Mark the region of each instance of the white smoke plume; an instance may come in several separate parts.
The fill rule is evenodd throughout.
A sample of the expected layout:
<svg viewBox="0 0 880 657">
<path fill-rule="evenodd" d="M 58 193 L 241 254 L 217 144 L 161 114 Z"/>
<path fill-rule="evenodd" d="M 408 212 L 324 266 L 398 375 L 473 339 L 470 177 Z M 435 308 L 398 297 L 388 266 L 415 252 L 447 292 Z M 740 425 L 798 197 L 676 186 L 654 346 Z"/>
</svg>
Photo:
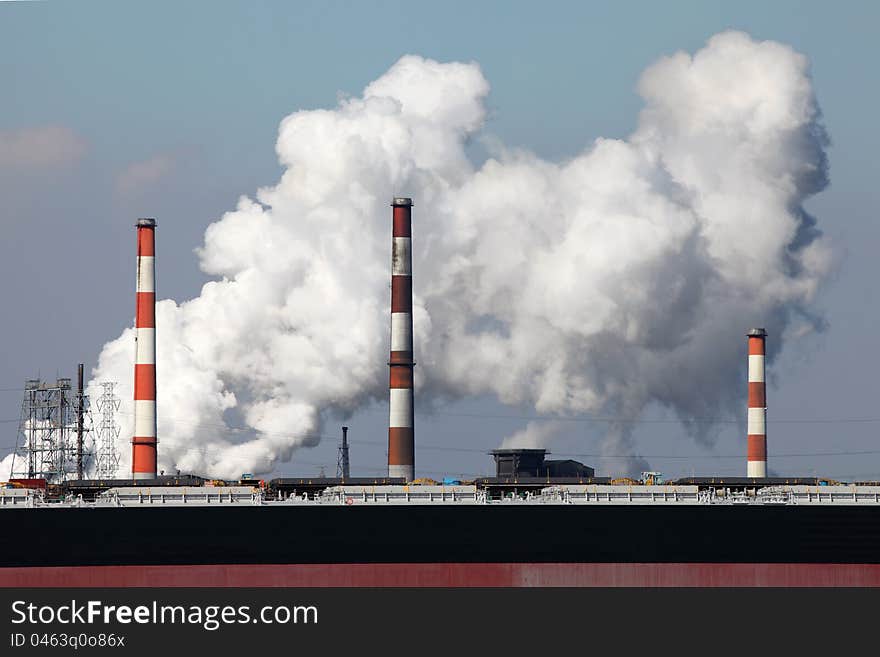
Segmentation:
<svg viewBox="0 0 880 657">
<path fill-rule="evenodd" d="M 609 429 L 604 448 L 611 454 L 632 454 L 631 423 L 651 403 L 673 410 L 698 440 L 710 440 L 700 419 L 738 412 L 742 403 L 745 331 L 753 326 L 767 326 L 771 361 L 791 334 L 823 325 L 808 307 L 831 264 L 831 253 L 802 203 L 827 185 L 826 143 L 805 57 L 784 45 L 729 31 L 713 37 L 696 54 L 678 53 L 650 65 L 638 83 L 644 106 L 633 134 L 625 140 L 597 139 L 572 159 L 553 163 L 523 150 L 503 150 L 476 169 L 464 150 L 484 125 L 489 84 L 476 63 L 443 63 L 405 55 L 358 97 L 344 99 L 333 109 L 295 112 L 282 121 L 276 149 L 285 171 L 278 184 L 261 189 L 207 228 L 199 255 L 203 271 L 215 278 L 187 302 L 161 301 L 157 307 L 160 467 L 232 477 L 246 471 L 265 473 L 319 437 L 321 411 L 348 412 L 386 397 L 389 332 L 390 200 L 395 194 L 414 197 L 414 312 L 419 403 L 490 393 L 506 404 L 530 404 L 540 414 L 604 413 L 622 419 Z M 131 399 L 133 335 L 130 329 L 103 348 L 94 378 L 121 381 L 120 397 Z M 131 435 L 130 401 L 123 409 L 123 439 Z M 646 464 L 631 458 L 621 466 L 637 473 Z M 128 466 L 128 445 L 121 445 L 123 473 Z M 159 290 L 161 283 L 161 231 L 158 238 Z"/>
<path fill-rule="evenodd" d="M 510 435 L 503 440 L 500 447 L 504 449 L 527 448 L 547 448 L 551 440 L 557 435 L 562 432 L 564 428 L 563 423 L 556 421 L 541 422 L 531 421 L 524 428 Z"/>
</svg>

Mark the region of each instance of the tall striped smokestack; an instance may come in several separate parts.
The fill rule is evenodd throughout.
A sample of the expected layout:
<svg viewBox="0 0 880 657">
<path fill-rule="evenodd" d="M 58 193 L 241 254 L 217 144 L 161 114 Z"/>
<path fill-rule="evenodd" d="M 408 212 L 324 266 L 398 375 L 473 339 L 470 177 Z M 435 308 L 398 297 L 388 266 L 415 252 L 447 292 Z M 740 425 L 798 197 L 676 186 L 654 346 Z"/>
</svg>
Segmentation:
<svg viewBox="0 0 880 657">
<path fill-rule="evenodd" d="M 748 332 L 748 416 L 747 477 L 767 477 L 766 423 L 765 352 L 765 339 L 768 333 L 762 328 L 754 328 Z"/>
<path fill-rule="evenodd" d="M 132 439 L 132 478 L 137 479 L 156 478 L 157 469 L 156 394 L 155 361 L 155 233 L 156 221 L 152 218 L 140 218 L 137 222 L 137 246 L 136 335 L 136 347 L 134 389 L 134 433 Z"/>
<path fill-rule="evenodd" d="M 392 203 L 393 213 L 391 321 L 391 342 L 389 363 L 390 371 L 390 396 L 388 466 L 388 477 L 402 477 L 409 481 L 414 479 L 414 425 L 413 356 L 411 239 L 411 208 L 413 204 L 411 198 L 394 198 Z"/>
</svg>

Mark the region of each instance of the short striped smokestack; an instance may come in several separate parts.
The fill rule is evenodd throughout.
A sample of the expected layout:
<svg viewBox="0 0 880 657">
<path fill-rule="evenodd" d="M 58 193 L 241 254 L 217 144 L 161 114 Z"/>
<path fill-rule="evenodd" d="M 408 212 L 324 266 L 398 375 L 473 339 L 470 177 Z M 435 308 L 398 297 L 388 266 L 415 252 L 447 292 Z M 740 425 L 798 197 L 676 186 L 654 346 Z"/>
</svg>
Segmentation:
<svg viewBox="0 0 880 657">
<path fill-rule="evenodd" d="M 155 231 L 156 223 L 154 218 L 140 218 L 137 222 L 137 243 L 136 344 L 134 392 L 134 431 L 132 439 L 132 478 L 137 479 L 155 478 L 157 473 L 156 390 L 155 365 Z"/>
<path fill-rule="evenodd" d="M 394 198 L 392 203 L 393 213 L 391 321 L 391 342 L 389 363 L 390 371 L 390 402 L 388 458 L 388 477 L 403 477 L 410 482 L 414 477 L 414 433 L 413 352 L 411 238 L 411 209 L 413 204 L 411 198 Z"/>
<path fill-rule="evenodd" d="M 748 396 L 747 477 L 767 477 L 766 423 L 765 351 L 765 341 L 767 334 L 763 328 L 754 328 L 748 332 Z"/>
</svg>

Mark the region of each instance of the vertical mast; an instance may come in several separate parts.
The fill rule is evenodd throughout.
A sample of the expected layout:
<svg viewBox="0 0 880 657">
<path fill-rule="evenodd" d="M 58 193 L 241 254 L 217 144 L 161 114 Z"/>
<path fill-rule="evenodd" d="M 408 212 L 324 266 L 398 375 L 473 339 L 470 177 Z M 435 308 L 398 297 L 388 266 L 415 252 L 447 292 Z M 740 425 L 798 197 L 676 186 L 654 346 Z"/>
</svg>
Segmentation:
<svg viewBox="0 0 880 657">
<path fill-rule="evenodd" d="M 77 445 L 76 449 L 77 479 L 82 481 L 83 477 L 83 445 L 84 423 L 84 377 L 83 373 L 84 365 L 80 363 L 77 370 L 77 381 L 78 385 L 77 392 Z"/>
</svg>

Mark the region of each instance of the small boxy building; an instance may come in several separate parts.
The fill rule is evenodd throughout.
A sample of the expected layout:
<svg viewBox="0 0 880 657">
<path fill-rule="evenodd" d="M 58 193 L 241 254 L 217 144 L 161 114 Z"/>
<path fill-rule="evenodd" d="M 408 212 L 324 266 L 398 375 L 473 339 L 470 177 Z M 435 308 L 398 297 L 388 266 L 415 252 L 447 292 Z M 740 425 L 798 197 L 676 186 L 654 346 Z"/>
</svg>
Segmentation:
<svg viewBox="0 0 880 657">
<path fill-rule="evenodd" d="M 594 476 L 594 469 L 575 460 L 546 460 L 546 450 L 542 448 L 515 448 L 513 449 L 496 449 L 491 452 L 496 462 L 496 478 L 525 478 L 529 477 L 552 478 L 590 478 Z"/>
</svg>

